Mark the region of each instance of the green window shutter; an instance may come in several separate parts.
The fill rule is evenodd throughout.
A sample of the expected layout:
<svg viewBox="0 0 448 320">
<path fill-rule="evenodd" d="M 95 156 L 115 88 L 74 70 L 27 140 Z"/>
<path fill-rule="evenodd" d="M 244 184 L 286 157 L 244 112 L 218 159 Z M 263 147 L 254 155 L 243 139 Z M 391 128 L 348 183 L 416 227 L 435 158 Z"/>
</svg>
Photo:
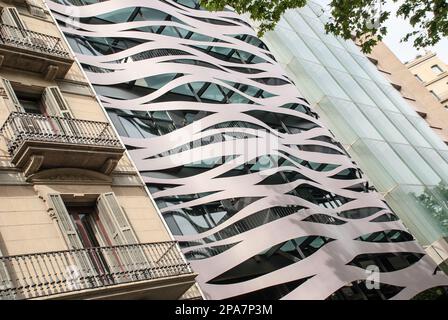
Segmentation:
<svg viewBox="0 0 448 320">
<path fill-rule="evenodd" d="M 9 101 L 7 104 L 11 112 L 18 111 L 18 112 L 22 112 L 24 111 L 20 104 L 20 103 L 16 94 L 9 80 L 4 78 L 1 78 L 1 82 Z"/>
<path fill-rule="evenodd" d="M 60 90 L 57 86 L 53 86 L 45 88 L 42 99 L 44 104 L 46 108 L 47 114 L 51 116 L 59 116 L 67 118 L 73 118 L 71 111 Z"/>
</svg>

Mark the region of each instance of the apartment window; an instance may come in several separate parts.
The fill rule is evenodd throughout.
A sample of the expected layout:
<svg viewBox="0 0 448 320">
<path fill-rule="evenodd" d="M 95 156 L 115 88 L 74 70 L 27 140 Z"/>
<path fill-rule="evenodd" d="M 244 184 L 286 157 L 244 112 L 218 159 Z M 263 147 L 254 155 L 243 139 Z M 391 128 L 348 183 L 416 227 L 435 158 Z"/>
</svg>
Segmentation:
<svg viewBox="0 0 448 320">
<path fill-rule="evenodd" d="M 0 18 L 2 23 L 7 25 L 12 26 L 18 29 L 25 30 L 27 29 L 26 26 L 21 18 L 19 13 L 15 7 L 6 7 L 1 10 Z"/>
<path fill-rule="evenodd" d="M 441 74 L 443 71 L 437 64 L 432 66 L 431 65 L 431 70 L 437 75 Z"/>
<path fill-rule="evenodd" d="M 430 93 L 439 101 L 440 101 L 440 97 L 432 90 L 430 90 Z"/>
<path fill-rule="evenodd" d="M 59 88 L 55 86 L 43 88 L 40 92 L 35 90 L 33 91 L 25 90 L 21 88 L 16 84 L 12 84 L 8 79 L 0 78 L 4 91 L 4 96 L 8 101 L 7 103 L 9 107 L 10 111 L 25 112 L 27 113 L 42 114 L 50 116 L 59 116 L 69 118 L 73 118 L 71 111 Z"/>
<path fill-rule="evenodd" d="M 415 78 L 421 82 L 423 82 L 423 80 L 418 76 L 420 75 L 415 74 L 415 76 L 414 74 Z"/>
<path fill-rule="evenodd" d="M 112 244 L 105 231 L 105 229 L 94 206 L 85 206 L 67 205 L 67 210 L 71 219 L 80 238 L 84 248 L 90 248 L 103 246 Z"/>
<path fill-rule="evenodd" d="M 76 249 L 80 250 L 76 255 L 77 264 L 80 269 L 85 270 L 90 274 L 107 275 L 113 273 L 127 272 L 128 267 L 132 268 L 136 266 L 147 266 L 148 262 L 144 253 L 138 249 L 111 249 L 112 246 L 119 246 L 139 243 L 132 229 L 129 222 L 114 193 L 110 192 L 95 196 L 91 195 L 76 199 L 71 195 L 52 194 L 48 196 L 49 203 L 55 214 L 60 229 L 70 249 Z M 99 280 L 106 284 L 115 281 L 113 277 L 100 277 Z M 99 251 L 100 246 L 104 249 Z"/>
<path fill-rule="evenodd" d="M 41 102 L 41 96 L 39 95 L 26 93 L 17 92 L 17 97 L 21 107 L 22 108 L 24 112 L 29 113 L 40 114 L 44 114 L 44 108 Z"/>
<path fill-rule="evenodd" d="M 43 3 L 39 0 L 27 0 L 24 2 L 26 2 L 29 12 L 33 15 L 38 17 L 45 18 L 46 17 L 46 13 L 43 7 Z"/>
</svg>

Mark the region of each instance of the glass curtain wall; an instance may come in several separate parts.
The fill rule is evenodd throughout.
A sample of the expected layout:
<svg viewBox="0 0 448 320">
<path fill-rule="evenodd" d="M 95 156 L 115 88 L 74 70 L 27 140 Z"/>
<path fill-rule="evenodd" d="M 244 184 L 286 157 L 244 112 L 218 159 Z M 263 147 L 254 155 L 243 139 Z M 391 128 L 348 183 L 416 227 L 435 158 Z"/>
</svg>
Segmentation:
<svg viewBox="0 0 448 320">
<path fill-rule="evenodd" d="M 423 245 L 428 246 L 448 235 L 448 147 L 430 128 L 389 82 L 361 52 L 354 42 L 341 39 L 325 33 L 324 24 L 328 17 L 318 4 L 311 2 L 302 9 L 288 11 L 274 31 L 267 34 L 264 40 L 302 93 L 310 102 L 329 127 L 360 166 L 378 191 L 382 193 L 387 201 Z"/>
</svg>

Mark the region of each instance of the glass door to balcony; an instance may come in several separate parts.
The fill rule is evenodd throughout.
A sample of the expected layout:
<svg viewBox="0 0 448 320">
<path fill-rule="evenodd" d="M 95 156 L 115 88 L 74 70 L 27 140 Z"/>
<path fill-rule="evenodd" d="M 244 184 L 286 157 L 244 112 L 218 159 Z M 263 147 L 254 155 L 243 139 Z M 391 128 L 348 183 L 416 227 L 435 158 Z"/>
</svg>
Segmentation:
<svg viewBox="0 0 448 320">
<path fill-rule="evenodd" d="M 43 114 L 42 109 L 41 103 L 40 103 L 39 99 L 27 98 L 24 97 L 24 98 L 19 97 L 19 100 L 20 104 L 25 112 L 27 113 L 38 114 L 42 115 Z"/>
<path fill-rule="evenodd" d="M 108 247 L 113 246 L 111 242 L 98 215 L 92 207 L 73 207 L 68 209 L 71 218 L 75 226 L 77 232 L 85 249 L 88 249 L 88 256 L 96 272 L 99 276 L 99 281 L 104 285 L 109 285 L 115 283 L 115 278 L 113 277 L 114 269 L 119 261 L 118 257 L 114 252 L 110 252 L 107 250 L 100 250 L 99 247 Z"/>
</svg>

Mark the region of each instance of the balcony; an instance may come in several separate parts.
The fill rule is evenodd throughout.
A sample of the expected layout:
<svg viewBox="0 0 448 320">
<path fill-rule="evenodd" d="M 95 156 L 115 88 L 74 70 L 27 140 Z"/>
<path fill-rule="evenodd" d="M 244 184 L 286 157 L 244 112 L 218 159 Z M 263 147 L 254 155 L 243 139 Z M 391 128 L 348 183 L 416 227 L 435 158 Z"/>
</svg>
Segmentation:
<svg viewBox="0 0 448 320">
<path fill-rule="evenodd" d="M 84 120 L 28 113 L 12 112 L 0 129 L 0 134 L 4 137 L 8 151 L 11 157 L 11 162 L 17 167 L 23 169 L 25 176 L 27 177 L 41 170 L 64 168 L 86 169 L 99 172 L 109 176 L 123 156 L 124 150 L 119 140 L 113 131 L 109 123 Z"/>
<path fill-rule="evenodd" d="M 46 79 L 51 81 L 57 78 L 64 78 L 74 62 L 69 53 L 64 47 L 60 38 L 32 31 L 20 29 L 13 26 L 0 23 L 0 66 L 6 67 L 43 74 Z"/>
<path fill-rule="evenodd" d="M 184 260 L 175 241 L 140 244 L 90 248 L 52 252 L 0 257 L 0 300 L 37 299 L 178 299 L 194 284 L 196 275 Z"/>
</svg>

